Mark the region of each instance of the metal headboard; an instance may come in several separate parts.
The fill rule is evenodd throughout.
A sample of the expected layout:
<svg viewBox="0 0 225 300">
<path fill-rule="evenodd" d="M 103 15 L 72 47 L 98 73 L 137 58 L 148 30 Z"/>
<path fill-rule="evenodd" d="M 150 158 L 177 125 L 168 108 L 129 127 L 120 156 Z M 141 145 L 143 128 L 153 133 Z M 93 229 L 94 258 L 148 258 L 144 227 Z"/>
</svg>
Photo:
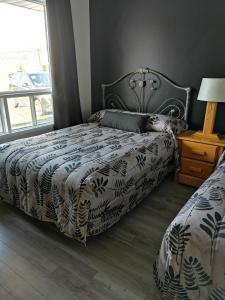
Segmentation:
<svg viewBox="0 0 225 300">
<path fill-rule="evenodd" d="M 187 120 L 191 87 L 182 87 L 176 84 L 165 76 L 158 72 L 149 68 L 140 68 L 135 71 L 131 72 L 108 84 L 102 84 L 103 100 L 103 108 L 114 108 L 126 110 L 134 110 L 138 112 L 149 113 L 156 113 L 174 116 L 180 119 Z M 126 87 L 133 94 L 128 96 L 124 95 L 122 96 L 121 90 L 124 91 Z M 150 107 L 154 98 L 154 107 Z M 129 104 L 124 100 L 129 98 Z M 121 87 L 121 83 L 125 83 L 125 86 Z M 120 90 L 115 89 L 120 85 Z M 132 103 L 134 107 L 130 107 Z M 129 97 L 132 96 L 132 99 Z"/>
</svg>

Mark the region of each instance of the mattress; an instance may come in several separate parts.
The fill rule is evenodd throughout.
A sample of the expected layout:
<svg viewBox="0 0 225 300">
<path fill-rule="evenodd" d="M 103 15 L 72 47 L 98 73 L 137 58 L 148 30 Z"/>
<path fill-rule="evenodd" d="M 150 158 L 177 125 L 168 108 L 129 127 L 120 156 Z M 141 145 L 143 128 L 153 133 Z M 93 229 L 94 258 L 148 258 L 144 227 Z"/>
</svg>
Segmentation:
<svg viewBox="0 0 225 300">
<path fill-rule="evenodd" d="M 0 183 L 1 187 L 0 194 L 1 199 L 15 206 L 30 216 L 43 221 L 54 222 L 62 233 L 85 243 L 88 236 L 101 233 L 118 221 L 125 214 L 132 209 L 149 194 L 152 189 L 159 184 L 169 171 L 169 167 L 174 160 L 175 140 L 171 134 L 159 132 L 148 132 L 141 134 L 104 127 L 99 127 L 97 123 L 87 123 L 37 136 L 0 145 Z"/>
<path fill-rule="evenodd" d="M 159 254 L 154 267 L 154 272 L 156 283 L 162 294 L 162 299 L 168 300 L 179 299 L 219 300 L 225 299 L 225 160 L 222 161 L 215 171 L 194 194 L 189 200 L 169 226 L 164 236 Z"/>
</svg>

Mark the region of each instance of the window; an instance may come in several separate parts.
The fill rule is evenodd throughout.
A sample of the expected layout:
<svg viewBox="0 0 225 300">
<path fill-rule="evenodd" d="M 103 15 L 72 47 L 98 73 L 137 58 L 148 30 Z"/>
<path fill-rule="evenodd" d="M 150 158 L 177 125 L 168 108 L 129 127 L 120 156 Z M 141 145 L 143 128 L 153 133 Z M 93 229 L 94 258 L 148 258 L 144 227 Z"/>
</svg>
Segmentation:
<svg viewBox="0 0 225 300">
<path fill-rule="evenodd" d="M 52 123 L 53 119 L 53 112 L 51 92 L 50 70 L 47 39 L 45 4 L 43 0 L 13 0 L 4 0 L 0 2 L 0 38 L 1 40 L 0 51 L 0 135 L 9 134 L 19 130 L 23 130 Z"/>
</svg>

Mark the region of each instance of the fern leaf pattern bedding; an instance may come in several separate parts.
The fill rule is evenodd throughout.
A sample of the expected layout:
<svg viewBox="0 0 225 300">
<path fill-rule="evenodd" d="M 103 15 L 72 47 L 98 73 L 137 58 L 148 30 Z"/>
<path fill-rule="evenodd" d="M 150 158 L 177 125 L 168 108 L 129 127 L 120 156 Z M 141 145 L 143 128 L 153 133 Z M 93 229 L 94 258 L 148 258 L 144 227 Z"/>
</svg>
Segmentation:
<svg viewBox="0 0 225 300">
<path fill-rule="evenodd" d="M 0 183 L 1 187 L 0 196 L 3 200 L 15 206 L 31 216 L 43 221 L 54 222 L 62 233 L 85 243 L 88 236 L 99 234 L 114 224 L 125 214 L 139 203 L 154 187 L 158 185 L 169 171 L 168 165 L 174 160 L 175 141 L 172 134 L 159 132 L 148 132 L 141 134 L 103 127 L 99 127 L 97 123 L 87 123 L 53 132 L 39 136 L 0 145 Z"/>
<path fill-rule="evenodd" d="M 159 255 L 154 266 L 154 274 L 156 283 L 162 294 L 162 299 L 168 300 L 178 299 L 225 300 L 225 161 L 222 161 L 215 171 L 189 200 L 169 226 L 164 236 Z"/>
</svg>

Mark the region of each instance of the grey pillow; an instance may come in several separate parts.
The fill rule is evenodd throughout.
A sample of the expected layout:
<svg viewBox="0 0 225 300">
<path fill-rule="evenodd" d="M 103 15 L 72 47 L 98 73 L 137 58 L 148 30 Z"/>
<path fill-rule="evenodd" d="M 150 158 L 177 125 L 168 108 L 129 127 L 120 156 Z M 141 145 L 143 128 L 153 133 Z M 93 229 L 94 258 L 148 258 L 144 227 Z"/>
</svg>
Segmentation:
<svg viewBox="0 0 225 300">
<path fill-rule="evenodd" d="M 103 109 L 94 113 L 88 118 L 88 122 L 100 122 L 104 116 L 106 112 L 106 111 L 119 112 L 127 114 L 145 115 L 151 115 L 148 113 L 141 113 L 133 111 L 129 111 L 118 109 Z"/>
<path fill-rule="evenodd" d="M 149 116 L 147 115 L 126 114 L 121 112 L 118 112 L 106 111 L 100 123 L 101 126 L 114 128 L 126 131 L 135 132 L 140 133 L 145 132 L 146 123 Z"/>
</svg>

